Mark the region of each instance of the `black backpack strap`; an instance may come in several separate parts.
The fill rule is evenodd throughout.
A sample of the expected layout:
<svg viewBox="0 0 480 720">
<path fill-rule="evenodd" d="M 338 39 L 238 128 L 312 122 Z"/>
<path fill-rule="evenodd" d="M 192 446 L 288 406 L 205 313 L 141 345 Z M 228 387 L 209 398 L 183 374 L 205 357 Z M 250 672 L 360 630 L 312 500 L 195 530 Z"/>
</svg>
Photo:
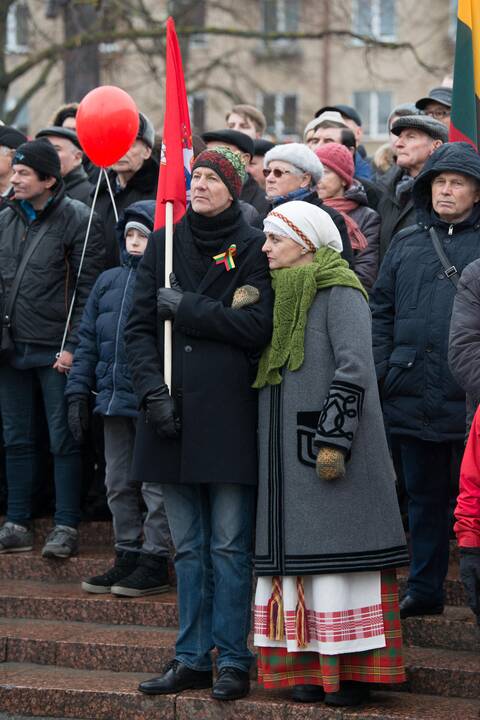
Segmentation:
<svg viewBox="0 0 480 720">
<path fill-rule="evenodd" d="M 433 246 L 442 265 L 445 276 L 452 282 L 455 287 L 457 287 L 459 280 L 457 268 L 451 263 L 444 251 L 440 240 L 434 228 L 430 226 L 429 232 Z"/>
</svg>

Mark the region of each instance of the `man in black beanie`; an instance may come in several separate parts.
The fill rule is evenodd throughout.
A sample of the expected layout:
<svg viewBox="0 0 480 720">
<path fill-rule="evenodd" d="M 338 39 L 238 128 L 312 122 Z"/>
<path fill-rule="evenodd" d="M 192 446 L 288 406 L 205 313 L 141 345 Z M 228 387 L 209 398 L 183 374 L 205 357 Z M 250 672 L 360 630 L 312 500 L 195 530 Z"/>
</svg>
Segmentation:
<svg viewBox="0 0 480 720">
<path fill-rule="evenodd" d="M 19 145 L 12 160 L 12 195 L 6 200 L 0 216 L 0 303 L 3 325 L 0 373 L 0 411 L 2 418 L 8 498 L 6 521 L 0 529 L 0 553 L 31 551 L 33 538 L 31 528 L 32 492 L 37 462 L 35 407 L 40 389 L 48 427 L 51 452 L 53 456 L 56 498 L 55 527 L 48 537 L 42 553 L 44 557 L 67 557 L 78 552 L 77 527 L 80 517 L 81 462 L 80 449 L 68 429 L 66 402 L 64 396 L 66 378 L 77 342 L 77 332 L 84 306 L 93 283 L 103 267 L 104 249 L 101 221 L 94 216 L 87 245 L 85 240 L 90 210 L 82 203 L 65 196 L 58 154 L 48 139 L 39 139 Z"/>
</svg>

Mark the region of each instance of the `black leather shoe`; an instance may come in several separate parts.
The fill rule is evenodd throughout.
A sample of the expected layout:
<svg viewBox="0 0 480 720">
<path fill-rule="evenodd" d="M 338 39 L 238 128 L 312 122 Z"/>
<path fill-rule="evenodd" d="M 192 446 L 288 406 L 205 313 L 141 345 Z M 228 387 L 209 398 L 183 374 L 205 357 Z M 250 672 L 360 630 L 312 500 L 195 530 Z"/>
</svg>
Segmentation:
<svg viewBox="0 0 480 720">
<path fill-rule="evenodd" d="M 299 702 L 311 703 L 324 701 L 325 693 L 322 686 L 308 684 L 303 685 L 296 685 L 292 690 L 291 697 L 294 701 Z"/>
<path fill-rule="evenodd" d="M 406 594 L 399 605 L 400 611 L 400 616 L 402 619 L 413 616 L 434 615 L 442 614 L 444 610 L 443 604 L 429 605 L 418 600 Z"/>
<path fill-rule="evenodd" d="M 219 670 L 217 677 L 212 690 L 212 698 L 219 700 L 235 700 L 245 697 L 250 692 L 250 682 L 249 673 L 238 669 L 234 667 L 225 667 Z"/>
<path fill-rule="evenodd" d="M 138 689 L 147 694 L 164 694 L 177 693 L 189 689 L 204 689 L 212 686 L 212 671 L 196 671 L 189 668 L 178 660 L 174 659 L 167 664 L 161 676 L 140 683 Z"/>
<path fill-rule="evenodd" d="M 341 682 L 339 691 L 325 694 L 325 704 L 331 706 L 346 707 L 359 705 L 367 701 L 370 696 L 370 691 L 367 683 L 351 681 Z"/>
</svg>

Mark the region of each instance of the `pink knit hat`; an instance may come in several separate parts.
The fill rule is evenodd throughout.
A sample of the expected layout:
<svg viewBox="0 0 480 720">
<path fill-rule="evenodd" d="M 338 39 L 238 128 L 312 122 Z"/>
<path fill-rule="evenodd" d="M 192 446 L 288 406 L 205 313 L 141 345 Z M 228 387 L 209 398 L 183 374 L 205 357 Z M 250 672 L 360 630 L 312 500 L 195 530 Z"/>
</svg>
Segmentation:
<svg viewBox="0 0 480 720">
<path fill-rule="evenodd" d="M 336 173 L 340 178 L 346 182 L 348 187 L 352 184 L 354 173 L 354 162 L 352 154 L 344 145 L 337 143 L 327 143 L 319 146 L 315 149 L 315 153 L 324 165 Z"/>
</svg>

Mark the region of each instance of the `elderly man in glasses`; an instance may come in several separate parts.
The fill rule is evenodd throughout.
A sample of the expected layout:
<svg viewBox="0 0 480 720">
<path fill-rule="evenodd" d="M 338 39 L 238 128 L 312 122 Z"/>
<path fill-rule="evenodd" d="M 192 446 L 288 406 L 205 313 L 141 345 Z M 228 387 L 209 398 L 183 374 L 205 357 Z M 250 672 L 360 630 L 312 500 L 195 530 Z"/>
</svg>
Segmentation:
<svg viewBox="0 0 480 720">
<path fill-rule="evenodd" d="M 301 200 L 319 206 L 331 216 L 340 233 L 343 246 L 342 256 L 353 266 L 353 254 L 344 219 L 339 212 L 324 204 L 317 194 L 315 188 L 317 183 L 323 175 L 323 165 L 314 152 L 305 145 L 300 143 L 289 143 L 277 145 L 266 153 L 264 159 L 264 173 L 266 185 L 266 195 L 272 206 L 276 207 L 291 200 Z"/>
<path fill-rule="evenodd" d="M 430 90 L 427 97 L 423 97 L 416 102 L 416 108 L 425 114 L 430 116 L 444 124 L 448 129 L 450 126 L 450 120 L 452 101 L 452 89 L 448 87 L 437 87 Z"/>
</svg>

